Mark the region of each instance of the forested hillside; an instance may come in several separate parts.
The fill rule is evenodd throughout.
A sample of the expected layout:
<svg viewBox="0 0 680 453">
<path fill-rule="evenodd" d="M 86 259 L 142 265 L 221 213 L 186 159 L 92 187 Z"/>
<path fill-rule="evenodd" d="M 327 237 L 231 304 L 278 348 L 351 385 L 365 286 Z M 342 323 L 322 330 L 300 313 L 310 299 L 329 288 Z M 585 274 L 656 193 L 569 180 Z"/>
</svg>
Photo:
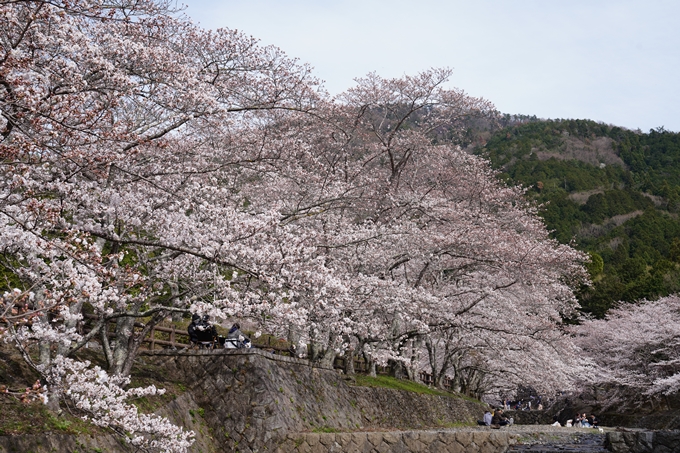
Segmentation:
<svg viewBox="0 0 680 453">
<path fill-rule="evenodd" d="M 594 285 L 580 291 L 579 298 L 584 311 L 601 318 L 618 300 L 631 302 L 644 298 L 654 299 L 677 291 L 680 287 L 680 223 L 677 218 L 680 207 L 680 135 L 660 128 L 645 134 L 587 120 L 541 120 L 505 117 L 507 126 L 491 135 L 486 142 L 475 149 L 477 153 L 489 158 L 504 179 L 526 186 L 528 197 L 542 204 L 541 214 L 554 237 L 564 244 L 573 241 L 576 247 L 592 255 L 590 270 Z"/>
</svg>

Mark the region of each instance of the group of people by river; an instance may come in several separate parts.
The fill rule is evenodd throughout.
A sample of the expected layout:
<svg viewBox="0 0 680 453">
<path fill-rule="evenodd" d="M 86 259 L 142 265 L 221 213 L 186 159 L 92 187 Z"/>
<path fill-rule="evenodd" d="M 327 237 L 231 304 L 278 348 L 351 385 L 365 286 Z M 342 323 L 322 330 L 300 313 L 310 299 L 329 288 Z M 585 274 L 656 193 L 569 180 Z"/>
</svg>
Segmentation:
<svg viewBox="0 0 680 453">
<path fill-rule="evenodd" d="M 543 410 L 542 398 L 539 396 L 535 397 L 533 395 L 526 399 L 522 399 L 515 401 L 511 401 L 505 398 L 502 402 L 503 410 L 517 410 L 515 411 L 524 410 Z"/>
<path fill-rule="evenodd" d="M 599 427 L 599 420 L 592 414 L 588 416 L 586 413 L 580 414 L 577 413 L 573 419 L 568 420 L 564 426 L 569 427 L 597 428 Z M 555 416 L 553 426 L 561 426 L 561 425 Z"/>
<path fill-rule="evenodd" d="M 506 416 L 504 412 L 504 408 L 499 407 L 495 409 L 491 406 L 485 412 L 482 420 L 478 420 L 477 424 L 481 426 L 487 426 L 498 429 L 502 426 L 512 425 L 514 421 L 513 417 Z M 588 415 L 584 413 L 582 414 L 577 414 L 571 419 L 567 420 L 564 427 L 599 428 L 599 421 L 594 414 Z M 557 416 L 554 416 L 552 426 L 563 426 L 559 421 Z"/>
</svg>

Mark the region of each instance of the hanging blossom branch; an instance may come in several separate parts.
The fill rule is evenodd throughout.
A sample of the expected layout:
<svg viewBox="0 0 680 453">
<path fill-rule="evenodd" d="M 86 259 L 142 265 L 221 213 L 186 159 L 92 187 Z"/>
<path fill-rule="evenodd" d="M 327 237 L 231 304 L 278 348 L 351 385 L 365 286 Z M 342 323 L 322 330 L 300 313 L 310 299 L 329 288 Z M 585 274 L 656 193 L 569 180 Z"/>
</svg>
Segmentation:
<svg viewBox="0 0 680 453">
<path fill-rule="evenodd" d="M 151 414 L 140 414 L 135 406 L 126 401 L 130 399 L 146 396 L 162 395 L 166 390 L 153 386 L 123 390 L 130 382 L 129 377 L 111 376 L 98 366 L 90 367 L 90 361 L 79 362 L 59 355 L 49 367 L 39 366 L 43 372 L 53 395 L 62 397 L 86 414 L 83 418 L 98 426 L 110 428 L 124 437 L 127 442 L 144 452 L 185 453 L 192 444 L 195 433 L 172 424 L 166 418 Z"/>
</svg>

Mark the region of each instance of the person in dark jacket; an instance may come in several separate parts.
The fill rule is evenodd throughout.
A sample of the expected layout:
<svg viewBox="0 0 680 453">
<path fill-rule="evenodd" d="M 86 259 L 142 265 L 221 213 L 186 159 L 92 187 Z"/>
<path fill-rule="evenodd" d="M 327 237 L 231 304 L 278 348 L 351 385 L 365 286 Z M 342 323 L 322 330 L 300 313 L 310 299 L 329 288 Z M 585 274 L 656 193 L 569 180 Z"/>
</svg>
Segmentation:
<svg viewBox="0 0 680 453">
<path fill-rule="evenodd" d="M 202 326 L 199 327 L 199 330 L 205 331 L 205 337 L 210 339 L 206 341 L 213 341 L 217 339 L 218 335 L 216 328 L 210 321 L 209 315 L 205 314 L 202 319 Z"/>
<path fill-rule="evenodd" d="M 492 418 L 492 426 L 498 427 L 512 424 L 512 421 L 503 415 L 503 413 L 502 409 L 497 409 L 494 413 L 494 414 Z"/>
<path fill-rule="evenodd" d="M 195 313 L 192 317 L 192 321 L 187 330 L 191 340 L 192 345 L 197 345 L 200 347 L 207 343 L 211 343 L 210 347 L 213 347 L 218 337 L 218 335 L 215 326 L 211 324 L 208 315 L 201 316 Z"/>
<path fill-rule="evenodd" d="M 197 326 L 202 322 L 200 315 L 196 314 L 192 314 L 192 320 L 187 329 L 192 345 L 197 344 L 199 342 L 197 330 Z"/>
</svg>

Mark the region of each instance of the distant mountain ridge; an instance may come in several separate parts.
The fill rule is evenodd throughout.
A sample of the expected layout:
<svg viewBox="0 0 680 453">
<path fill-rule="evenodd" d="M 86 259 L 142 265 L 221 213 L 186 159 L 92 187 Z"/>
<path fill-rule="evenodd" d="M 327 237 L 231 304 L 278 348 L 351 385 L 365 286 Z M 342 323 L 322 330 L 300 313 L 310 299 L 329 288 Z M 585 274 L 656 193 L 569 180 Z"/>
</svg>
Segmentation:
<svg viewBox="0 0 680 453">
<path fill-rule="evenodd" d="M 488 158 L 504 180 L 527 187 L 527 197 L 543 205 L 541 214 L 554 238 L 564 243 L 574 242 L 575 247 L 590 253 L 594 260 L 589 269 L 595 285 L 580 290 L 579 299 L 585 312 L 601 318 L 618 300 L 631 302 L 644 298 L 654 299 L 680 290 L 680 223 L 677 218 L 680 207 L 680 134 L 667 131 L 661 128 L 644 133 L 586 120 L 539 120 L 534 118 L 504 116 L 502 128 L 490 132 L 470 129 L 468 137 L 478 137 L 472 151 Z"/>
</svg>

